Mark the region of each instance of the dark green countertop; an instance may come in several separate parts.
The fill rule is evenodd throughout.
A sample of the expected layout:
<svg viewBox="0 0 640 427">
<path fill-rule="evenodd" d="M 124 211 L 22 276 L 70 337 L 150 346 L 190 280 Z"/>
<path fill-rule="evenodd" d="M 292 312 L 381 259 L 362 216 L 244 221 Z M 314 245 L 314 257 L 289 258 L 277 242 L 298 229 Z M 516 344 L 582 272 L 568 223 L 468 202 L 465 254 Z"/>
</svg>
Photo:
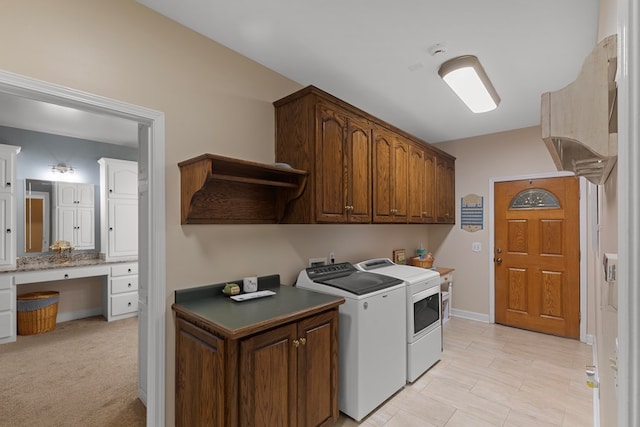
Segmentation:
<svg viewBox="0 0 640 427">
<path fill-rule="evenodd" d="M 259 290 L 270 289 L 277 293 L 271 296 L 256 299 L 237 302 L 222 294 L 224 284 L 203 286 L 198 288 L 176 291 L 176 302 L 173 306 L 174 311 L 189 319 L 203 322 L 216 332 L 230 338 L 238 338 L 276 326 L 280 324 L 299 319 L 338 306 L 344 302 L 344 298 L 289 286 L 274 286 L 273 282 L 265 286 L 264 281 L 259 280 Z M 279 284 L 279 275 L 268 277 L 272 279 L 277 278 Z"/>
</svg>

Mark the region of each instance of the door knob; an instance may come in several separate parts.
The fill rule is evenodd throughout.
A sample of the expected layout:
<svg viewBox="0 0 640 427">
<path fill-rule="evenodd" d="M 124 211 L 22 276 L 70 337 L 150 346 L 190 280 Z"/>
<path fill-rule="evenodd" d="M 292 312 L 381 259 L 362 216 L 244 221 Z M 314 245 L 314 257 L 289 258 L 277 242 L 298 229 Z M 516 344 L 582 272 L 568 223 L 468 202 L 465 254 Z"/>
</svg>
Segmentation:
<svg viewBox="0 0 640 427">
<path fill-rule="evenodd" d="M 500 265 L 502 263 L 502 259 L 503 258 L 499 257 L 495 259 L 496 264 Z"/>
</svg>

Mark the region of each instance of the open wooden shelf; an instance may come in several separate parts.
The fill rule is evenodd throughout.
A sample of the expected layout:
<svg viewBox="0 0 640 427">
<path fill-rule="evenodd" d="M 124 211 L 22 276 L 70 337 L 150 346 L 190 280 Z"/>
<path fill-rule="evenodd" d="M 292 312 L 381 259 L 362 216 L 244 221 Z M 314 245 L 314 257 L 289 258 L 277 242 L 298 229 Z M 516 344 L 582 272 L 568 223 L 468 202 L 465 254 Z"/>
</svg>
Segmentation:
<svg viewBox="0 0 640 427">
<path fill-rule="evenodd" d="M 179 163 L 181 175 L 181 224 L 226 224 L 278 223 L 283 217 L 287 204 L 301 195 L 304 190 L 308 175 L 306 171 L 275 165 L 271 165 L 230 158 L 212 154 L 205 154 Z"/>
</svg>

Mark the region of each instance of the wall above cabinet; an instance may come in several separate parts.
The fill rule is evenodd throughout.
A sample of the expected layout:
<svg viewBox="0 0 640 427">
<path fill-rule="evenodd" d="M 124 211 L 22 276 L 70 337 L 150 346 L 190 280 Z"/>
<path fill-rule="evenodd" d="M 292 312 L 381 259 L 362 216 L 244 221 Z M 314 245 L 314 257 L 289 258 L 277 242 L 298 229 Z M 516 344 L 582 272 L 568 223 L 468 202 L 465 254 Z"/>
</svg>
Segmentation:
<svg viewBox="0 0 640 427">
<path fill-rule="evenodd" d="M 230 158 L 212 154 L 205 154 L 179 163 L 181 178 L 181 224 L 227 224 L 278 223 L 283 217 L 287 204 L 301 195 L 306 185 L 307 172 L 284 166 L 265 164 Z"/>
</svg>

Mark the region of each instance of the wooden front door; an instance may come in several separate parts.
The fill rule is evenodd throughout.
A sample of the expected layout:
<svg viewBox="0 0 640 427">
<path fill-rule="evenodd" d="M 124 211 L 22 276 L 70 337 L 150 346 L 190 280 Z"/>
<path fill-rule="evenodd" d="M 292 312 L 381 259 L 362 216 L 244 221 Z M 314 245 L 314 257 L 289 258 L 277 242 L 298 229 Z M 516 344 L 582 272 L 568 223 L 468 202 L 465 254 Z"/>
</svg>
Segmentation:
<svg viewBox="0 0 640 427">
<path fill-rule="evenodd" d="M 494 257 L 495 279 L 495 315 L 496 323 L 575 339 L 579 338 L 580 312 L 579 241 L 579 182 L 577 177 L 565 177 L 503 182 L 494 185 L 495 205 L 495 249 Z"/>
</svg>

